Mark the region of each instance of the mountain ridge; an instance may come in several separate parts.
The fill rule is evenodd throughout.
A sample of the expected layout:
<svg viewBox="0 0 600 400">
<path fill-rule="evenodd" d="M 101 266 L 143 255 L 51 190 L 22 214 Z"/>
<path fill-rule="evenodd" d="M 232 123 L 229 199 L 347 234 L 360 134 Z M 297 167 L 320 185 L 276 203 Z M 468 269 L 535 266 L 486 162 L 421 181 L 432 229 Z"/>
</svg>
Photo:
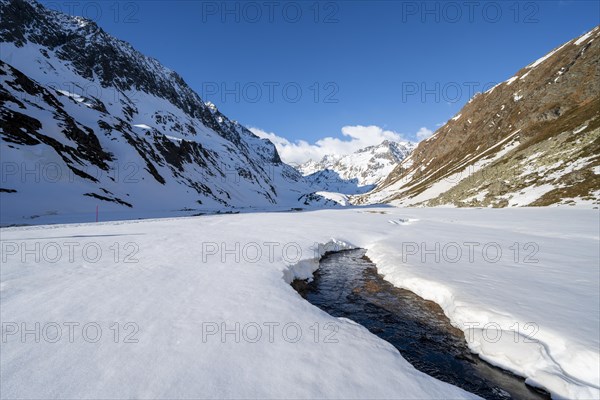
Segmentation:
<svg viewBox="0 0 600 400">
<path fill-rule="evenodd" d="M 226 209 L 281 209 L 335 204 L 315 194 L 297 171 L 282 162 L 274 145 L 269 140 L 260 138 L 238 123 L 227 118 L 212 104 L 203 102 L 178 74 L 136 51 L 132 46 L 106 33 L 93 22 L 47 9 L 33 0 L 1 0 L 0 5 L 0 103 L 0 121 L 3 165 L 10 171 L 3 173 L 1 187 L 3 223 L 25 223 L 33 218 L 88 214 L 100 204 L 102 209 L 123 218 L 142 217 L 149 215 L 182 215 Z M 26 171 L 45 171 L 49 165 L 56 166 L 62 177 L 54 180 L 44 176 L 28 176 Z M 122 182 L 125 166 L 135 169 L 135 182 Z M 46 204 L 34 201 L 44 195 Z"/>
<path fill-rule="evenodd" d="M 562 204 L 579 204 L 598 205 L 600 201 L 600 79 L 600 27 L 595 27 L 585 34 L 561 45 L 539 59 L 520 69 L 514 76 L 483 93 L 476 94 L 458 113 L 424 141 L 371 192 L 351 199 L 356 204 L 390 203 L 400 206 L 449 206 L 472 207 L 540 206 Z"/>
<path fill-rule="evenodd" d="M 415 143 L 407 141 L 398 142 L 386 139 L 379 144 L 365 147 L 346 155 L 338 155 L 332 154 L 326 155 L 316 162 L 311 160 L 296 167 L 310 183 L 312 187 L 322 191 L 337 192 L 349 195 L 366 193 L 389 174 L 393 168 L 409 155 L 415 147 Z"/>
</svg>

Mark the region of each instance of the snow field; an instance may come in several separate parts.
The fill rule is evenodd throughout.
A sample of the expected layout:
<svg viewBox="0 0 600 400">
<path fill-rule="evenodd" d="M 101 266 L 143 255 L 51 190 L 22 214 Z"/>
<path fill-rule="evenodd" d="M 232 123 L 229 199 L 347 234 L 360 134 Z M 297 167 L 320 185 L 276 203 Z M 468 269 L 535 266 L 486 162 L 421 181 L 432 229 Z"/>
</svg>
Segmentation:
<svg viewBox="0 0 600 400">
<path fill-rule="evenodd" d="M 597 210 L 565 209 L 401 209 L 386 207 L 291 213 L 265 213 L 14 228 L 2 229 L 1 310 L 3 327 L 1 373 L 3 396 L 35 398 L 256 398 L 462 398 L 474 396 L 416 371 L 393 347 L 349 320 L 333 318 L 305 301 L 287 284 L 295 278 L 309 278 L 318 266 L 318 258 L 327 251 L 362 246 L 387 280 L 440 304 L 455 326 L 463 330 L 471 349 L 490 362 L 527 377 L 529 383 L 547 388 L 555 398 L 599 398 L 598 318 L 599 314 L 598 217 Z M 62 330 L 62 338 L 53 344 L 57 324 Z M 60 258 L 48 243 L 57 243 L 62 250 Z M 72 343 L 66 323 L 75 323 Z M 66 251 L 68 241 L 77 243 L 72 254 Z M 102 256 L 96 261 L 93 254 L 100 247 Z M 39 322 L 39 343 L 33 332 Z M 103 336 L 94 343 L 98 326 Z"/>
</svg>

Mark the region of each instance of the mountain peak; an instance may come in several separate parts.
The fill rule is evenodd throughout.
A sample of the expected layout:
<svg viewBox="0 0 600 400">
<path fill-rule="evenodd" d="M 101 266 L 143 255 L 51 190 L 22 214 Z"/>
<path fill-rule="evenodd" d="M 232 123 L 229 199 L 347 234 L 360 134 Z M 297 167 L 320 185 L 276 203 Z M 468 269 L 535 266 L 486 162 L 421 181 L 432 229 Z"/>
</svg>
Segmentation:
<svg viewBox="0 0 600 400">
<path fill-rule="evenodd" d="M 203 209 L 309 206 L 313 204 L 332 204 L 314 193 L 298 172 L 282 162 L 273 143 L 259 138 L 237 122 L 230 120 L 211 103 L 204 103 L 177 73 L 163 66 L 155 59 L 144 56 L 127 43 L 110 36 L 91 21 L 49 10 L 32 0 L 0 1 L 0 40 L 2 47 L 0 66 L 0 89 L 3 105 L 0 109 L 0 136 L 3 142 L 3 160 L 33 170 L 50 163 L 72 178 L 57 182 L 34 182 L 13 177 L 2 183 L 2 215 L 5 220 L 78 212 L 92 209 L 100 203 L 118 215 L 128 215 L 133 209 L 137 215 L 183 213 Z M 35 204 L 35 209 L 22 206 L 23 202 L 44 193 L 58 194 Z M 143 184 L 123 184 L 124 175 L 130 181 Z"/>
<path fill-rule="evenodd" d="M 378 144 L 366 147 L 347 155 L 325 155 L 319 162 L 309 161 L 296 168 L 321 190 L 328 191 L 340 191 L 333 189 L 341 187 L 340 181 L 350 182 L 353 189 L 343 189 L 345 194 L 365 193 L 365 189 L 359 189 L 363 187 L 371 188 L 382 179 L 411 152 L 415 144 L 408 142 L 396 142 L 389 140 L 385 140 Z M 332 181 L 332 171 L 336 174 Z"/>
</svg>

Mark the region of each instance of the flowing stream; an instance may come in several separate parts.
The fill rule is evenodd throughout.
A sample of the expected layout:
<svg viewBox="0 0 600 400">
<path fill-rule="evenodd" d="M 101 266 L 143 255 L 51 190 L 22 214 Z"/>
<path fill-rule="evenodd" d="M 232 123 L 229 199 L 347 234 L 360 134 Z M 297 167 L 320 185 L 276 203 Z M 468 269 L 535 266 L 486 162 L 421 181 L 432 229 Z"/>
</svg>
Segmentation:
<svg viewBox="0 0 600 400">
<path fill-rule="evenodd" d="M 453 384 L 487 399 L 550 399 L 549 395 L 525 384 L 522 378 L 485 362 L 469 351 L 463 332 L 453 326 L 437 304 L 423 299 L 409 291 L 395 287 L 378 275 L 376 267 L 365 255 L 366 250 L 358 249 L 329 253 L 321 259 L 320 266 L 311 282 L 295 280 L 291 285 L 309 302 L 336 317 L 346 317 L 364 326 L 371 332 L 395 346 L 406 360 L 419 370 L 448 383 Z"/>
</svg>

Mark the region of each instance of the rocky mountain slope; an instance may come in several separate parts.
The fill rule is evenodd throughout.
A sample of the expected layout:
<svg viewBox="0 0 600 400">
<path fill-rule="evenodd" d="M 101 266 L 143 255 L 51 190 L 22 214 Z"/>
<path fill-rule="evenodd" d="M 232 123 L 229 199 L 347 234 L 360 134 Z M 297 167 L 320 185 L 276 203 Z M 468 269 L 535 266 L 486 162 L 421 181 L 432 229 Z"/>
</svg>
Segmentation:
<svg viewBox="0 0 600 400">
<path fill-rule="evenodd" d="M 559 204 L 579 204 L 598 205 L 600 200 L 600 26 L 583 35 L 568 42 L 517 72 L 513 77 L 491 89 L 472 98 L 459 113 L 423 142 L 370 193 L 353 199 L 356 204 L 388 202 L 396 205 L 461 206 L 541 206 Z"/>
<path fill-rule="evenodd" d="M 131 218 L 140 216 L 186 214 L 222 209 L 292 207 L 328 203 L 316 195 L 298 172 L 281 161 L 275 147 L 270 141 L 258 138 L 244 127 L 220 113 L 212 104 L 203 102 L 178 74 L 162 66 L 157 60 L 144 56 L 127 43 L 110 36 L 93 22 L 49 10 L 32 0 L 0 0 L 0 130 L 2 165 L 0 188 L 2 223 L 26 223 L 39 217 L 59 215 L 71 220 L 94 214 L 96 206 L 115 217 Z"/>
<path fill-rule="evenodd" d="M 349 195 L 365 193 L 371 190 L 393 170 L 403 159 L 407 157 L 417 144 L 410 142 L 397 142 L 386 140 L 379 145 L 366 147 L 351 154 L 341 156 L 335 155 L 328 155 L 316 162 L 312 160 L 297 167 L 310 183 L 313 188 L 323 191 L 336 192 Z"/>
</svg>

